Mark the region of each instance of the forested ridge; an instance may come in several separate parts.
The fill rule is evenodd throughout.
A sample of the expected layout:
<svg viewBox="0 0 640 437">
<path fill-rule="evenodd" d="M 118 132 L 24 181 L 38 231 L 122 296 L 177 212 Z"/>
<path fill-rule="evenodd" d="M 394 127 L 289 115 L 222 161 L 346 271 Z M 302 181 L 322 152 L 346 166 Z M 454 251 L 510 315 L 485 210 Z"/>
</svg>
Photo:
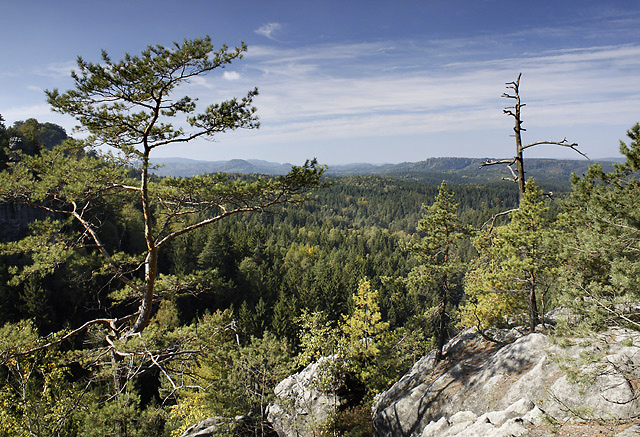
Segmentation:
<svg viewBox="0 0 640 437">
<path fill-rule="evenodd" d="M 487 184 L 511 175 L 505 168 L 486 168 L 479 172 L 480 165 L 486 158 L 468 158 L 440 157 L 438 158 L 429 158 L 419 162 L 380 165 L 366 164 L 331 165 L 327 170 L 327 176 L 345 176 L 368 175 L 413 180 L 437 185 L 443 180 L 455 184 Z M 223 172 L 274 174 L 285 174 L 289 169 L 290 165 L 257 160 L 237 160 L 215 162 L 168 158 L 159 158 L 152 161 L 159 166 L 152 171 L 159 176 L 177 176 L 186 177 L 202 173 Z M 534 158 L 527 160 L 527 175 L 534 178 L 542 185 L 560 185 L 564 191 L 570 189 L 569 179 L 572 173 L 584 174 L 592 162 L 585 159 L 548 159 Z M 613 170 L 613 158 L 601 163 L 606 172 Z"/>
<path fill-rule="evenodd" d="M 557 332 L 592 333 L 614 324 L 638 330 L 640 213 L 636 201 L 640 188 L 640 125 L 632 126 L 620 148 L 626 161 L 606 167 L 594 163 L 581 175 L 527 179 L 525 193 L 510 181 L 490 180 L 463 184 L 465 175 L 417 171 L 433 162 L 416 163 L 413 170 L 391 175 L 332 176 L 313 159 L 281 176 L 250 174 L 202 174 L 191 177 L 161 176 L 150 174 L 152 152 L 163 145 L 240 128 L 257 128 L 252 89 L 246 97 L 212 105 L 199 115 L 188 97 L 174 101 L 167 93 L 184 81 L 239 59 L 247 47 L 213 49 L 209 37 L 166 49 L 158 45 L 116 64 L 104 52 L 102 65 L 80 61 L 74 91 L 47 91 L 49 102 L 56 110 L 76 116 L 91 135 L 87 140 L 69 138 L 61 127 L 31 119 L 8 127 L 0 122 L 0 196 L 8 218 L 18 206 L 37 212 L 25 214 L 28 228 L 4 235 L 0 255 L 0 435 L 178 436 L 189 426 L 211 416 L 226 418 L 229 435 L 271 435 L 266 410 L 278 381 L 322 357 L 334 357 L 319 385 L 338 392 L 347 400 L 329 420 L 317 424 L 317 431 L 341 435 L 370 435 L 372 399 L 398 379 L 419 358 L 435 348 L 438 360 L 447 360 L 443 342 L 465 329 L 522 326 L 534 333 L 547 310 L 562 306 L 574 316 L 572 326 L 556 326 Z M 193 130 L 172 127 L 171 119 L 184 114 Z M 108 144 L 120 154 L 104 154 L 95 144 Z M 141 112 L 124 111 L 120 99 Z"/>
</svg>

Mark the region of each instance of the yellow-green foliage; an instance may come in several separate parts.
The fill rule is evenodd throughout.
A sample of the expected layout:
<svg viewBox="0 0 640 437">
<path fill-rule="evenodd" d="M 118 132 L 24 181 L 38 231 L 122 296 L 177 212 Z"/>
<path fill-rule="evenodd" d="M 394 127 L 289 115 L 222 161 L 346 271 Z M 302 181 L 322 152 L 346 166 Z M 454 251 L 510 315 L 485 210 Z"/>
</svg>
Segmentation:
<svg viewBox="0 0 640 437">
<path fill-rule="evenodd" d="M 501 281 L 496 280 L 495 276 L 490 275 L 488 271 L 492 266 L 484 264 L 482 259 L 474 261 L 465 278 L 465 289 L 468 299 L 460 308 L 460 317 L 459 326 L 464 327 L 471 327 L 475 326 L 486 327 L 490 326 L 505 327 L 516 317 L 526 312 L 526 300 L 523 291 L 514 290 L 507 291 L 508 285 Z M 478 242 L 482 235 L 473 242 Z"/>
<path fill-rule="evenodd" d="M 77 409 L 82 408 L 86 403 L 81 389 L 69 382 L 67 358 L 54 346 L 39 351 L 21 355 L 26 351 L 33 350 L 49 341 L 53 342 L 63 334 L 56 333 L 43 340 L 38 340 L 36 330 L 31 321 L 23 321 L 16 324 L 7 324 L 0 329 L 0 360 L 3 383 L 0 387 L 0 436 L 44 435 L 51 430 L 57 430 L 61 435 L 72 432 L 69 428 L 71 421 L 69 416 Z"/>
<path fill-rule="evenodd" d="M 192 425 L 200 422 L 212 415 L 206 398 L 207 394 L 203 390 L 192 389 L 190 390 L 185 390 L 179 399 L 178 403 L 169 409 L 169 422 L 174 428 L 171 432 L 171 436 L 176 437 L 182 434 Z"/>
<path fill-rule="evenodd" d="M 315 312 L 309 313 L 305 308 L 301 315 L 296 319 L 296 323 L 300 326 L 299 337 L 299 341 L 300 353 L 296 356 L 296 361 L 299 366 L 306 366 L 311 363 L 317 361 L 322 357 L 327 356 L 331 356 L 337 352 L 340 331 L 329 322 L 326 314 L 319 312 Z"/>
<path fill-rule="evenodd" d="M 343 322 L 339 327 L 349 340 L 349 345 L 352 349 L 359 350 L 365 349 L 370 355 L 376 355 L 379 351 L 376 344 L 381 334 L 388 330 L 390 324 L 382 321 L 379 304 L 378 290 L 372 290 L 369 280 L 365 278 L 361 281 L 357 292 L 353 295 L 354 309 L 353 313 L 349 316 L 345 316 Z"/>
<path fill-rule="evenodd" d="M 491 289 L 487 287 L 473 288 L 470 286 L 466 289 L 469 299 L 466 303 L 462 305 L 459 312 L 460 316 L 459 326 L 464 327 L 478 326 L 483 327 L 493 326 L 498 327 L 507 327 L 511 322 L 522 319 L 522 315 L 526 310 L 526 303 L 523 293 L 502 293 L 487 291 Z"/>
<path fill-rule="evenodd" d="M 227 354 L 226 349 L 230 347 L 235 340 L 234 326 L 231 312 L 227 310 L 204 315 L 192 329 L 203 352 L 198 358 L 189 362 L 189 368 L 177 369 L 185 372 L 181 381 L 184 388 L 175 393 L 178 402 L 169 411 L 169 427 L 173 429 L 172 435 L 179 435 L 190 426 L 208 417 L 222 415 L 227 412 L 223 403 L 224 394 L 212 387 L 213 382 L 218 380 L 222 381 L 229 370 L 229 364 L 225 359 Z M 171 321 L 171 308 L 165 308 L 157 321 Z M 175 390 L 168 385 L 163 388 L 169 393 Z M 155 328 L 155 323 L 151 323 L 150 329 Z"/>
<path fill-rule="evenodd" d="M 378 362 L 381 359 L 387 358 L 386 354 L 381 354 L 381 351 L 388 351 L 389 347 L 393 340 L 393 335 L 389 331 L 389 324 L 382 321 L 379 305 L 378 291 L 372 289 L 369 280 L 366 278 L 361 281 L 357 291 L 353 296 L 354 309 L 351 315 L 345 317 L 340 326 L 343 335 L 339 343 L 341 370 L 349 373 L 366 388 L 367 395 L 371 398 L 384 386 L 386 366 Z"/>
</svg>

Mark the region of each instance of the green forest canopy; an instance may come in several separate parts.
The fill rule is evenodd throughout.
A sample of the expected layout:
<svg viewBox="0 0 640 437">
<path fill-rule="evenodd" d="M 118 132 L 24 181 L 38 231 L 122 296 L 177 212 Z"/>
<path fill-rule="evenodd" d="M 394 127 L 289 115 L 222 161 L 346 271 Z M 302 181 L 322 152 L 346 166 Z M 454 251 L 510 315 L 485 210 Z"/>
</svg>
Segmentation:
<svg viewBox="0 0 640 437">
<path fill-rule="evenodd" d="M 426 284 L 409 280 L 411 270 L 420 270 L 420 260 L 411 255 L 408 247 L 420 241 L 417 225 L 438 191 L 437 186 L 411 179 L 367 175 L 327 178 L 327 187 L 316 190 L 304 204 L 230 218 L 174 239 L 159 258 L 159 271 L 164 272 L 157 292 L 165 298 L 154 309 L 148 341 L 172 347 L 197 344 L 207 364 L 192 357 L 179 363 L 199 364 L 191 377 L 205 379 L 219 391 L 231 390 L 230 384 L 247 384 L 249 359 L 257 348 L 268 348 L 275 361 L 291 363 L 273 378 L 273 383 L 295 369 L 295 355 L 313 356 L 314 344 L 305 339 L 329 335 L 323 347 L 346 348 L 339 329 L 341 321 L 355 310 L 353 296 L 365 277 L 376 294 L 382 319 L 394 335 L 413 333 L 400 352 L 392 334 L 381 339 L 374 356 L 361 351 L 350 360 L 365 360 L 369 369 L 380 369 L 363 380 L 351 380 L 346 388 L 357 391 L 362 384 L 372 394 L 381 390 L 435 344 L 437 330 L 427 311 L 437 305 L 437 294 Z M 126 312 L 134 301 L 99 268 L 90 251 L 74 252 L 67 262 L 48 270 L 36 269 L 19 281 L 12 278 L 35 260 L 22 245 L 10 242 L 5 245 L 1 287 L 0 316 L 12 333 L 3 347 L 4 368 L 9 381 L 18 376 L 12 363 L 49 362 L 62 371 L 56 379 L 40 380 L 45 374 L 30 377 L 34 396 L 46 382 L 74 392 L 89 380 L 79 372 L 82 361 L 70 360 L 68 353 L 87 355 L 91 349 L 73 340 L 25 357 L 15 353 L 41 345 L 52 331 L 58 338 L 109 307 L 113 313 Z M 553 273 L 559 278 L 542 297 L 546 308 L 574 303 L 584 285 L 613 306 L 638 295 L 631 275 L 620 276 L 615 272 L 632 271 L 637 266 L 635 250 L 619 246 L 618 242 L 639 237 L 631 228 L 608 228 L 611 214 L 633 227 L 639 218 L 635 205 L 628 203 L 637 187 L 632 160 L 607 174 L 597 164 L 583 177 L 573 178 L 573 192 L 540 198 L 550 208 L 546 214 L 555 240 L 578 242 L 590 251 L 559 250 L 553 261 L 563 268 Z M 157 435 L 177 430 L 201 417 L 185 413 L 195 401 L 208 414 L 235 414 L 261 407 L 246 393 L 209 397 L 184 387 L 173 394 L 158 367 L 150 366 L 131 380 L 145 383 L 127 389 L 126 406 L 139 412 L 121 416 L 121 421 L 149 428 L 155 419 L 163 424 Z M 507 182 L 497 181 L 485 184 L 449 185 L 457 203 L 460 220 L 479 231 L 495 214 L 518 206 L 517 187 Z M 141 218 L 134 202 L 126 201 L 99 207 L 104 243 L 132 256 L 144 249 Z M 64 422 L 77 433 L 90 419 L 117 408 L 97 396 L 113 384 L 95 375 L 90 379 L 96 395 Z M 6 384 L 3 393 L 25 408 L 6 412 L 21 427 L 55 405 L 65 411 L 60 399 L 15 399 L 15 384 Z M 483 305 L 460 284 L 451 293 L 448 314 L 456 314 L 457 306 Z M 586 323 L 593 329 L 607 325 L 615 315 L 590 311 Z M 460 249 L 461 258 L 477 263 L 477 254 L 469 240 Z M 457 332 L 465 318 L 450 317 L 446 331 L 449 337 Z M 217 332 L 203 345 L 201 337 L 187 333 L 196 327 L 201 332 Z M 204 351 L 208 349 L 228 363 L 236 359 L 236 365 L 228 368 Z M 299 316 L 305 312 L 323 323 L 303 324 Z M 515 304 L 505 309 L 519 312 L 526 303 L 514 295 Z M 173 407 L 160 414 L 153 404 L 162 401 Z M 160 367 L 175 379 L 176 371 L 169 362 Z M 351 362 L 347 372 L 363 376 L 362 371 Z M 37 244 L 35 233 L 21 244 Z M 586 267 L 594 262 L 607 269 L 590 270 Z M 618 315 L 630 319 L 629 326 L 638 321 L 628 314 Z M 628 154 L 638 153 L 634 140 Z M 490 292 L 483 295 L 497 308 Z M 505 324 L 489 317 L 485 323 Z M 35 222 L 46 229 L 48 220 Z M 495 223 L 496 230 L 507 224 Z M 326 325 L 330 331 L 317 331 Z M 238 175 L 240 181 L 251 177 Z"/>
</svg>

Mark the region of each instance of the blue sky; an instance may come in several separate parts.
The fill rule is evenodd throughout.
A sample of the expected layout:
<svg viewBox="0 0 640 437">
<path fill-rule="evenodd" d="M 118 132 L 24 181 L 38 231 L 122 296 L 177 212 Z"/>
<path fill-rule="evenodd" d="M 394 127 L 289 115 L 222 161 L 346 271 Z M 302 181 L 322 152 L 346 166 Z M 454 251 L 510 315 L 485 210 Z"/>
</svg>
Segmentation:
<svg viewBox="0 0 640 437">
<path fill-rule="evenodd" d="M 216 45 L 247 43 L 250 49 L 244 58 L 226 69 L 192 82 L 185 91 L 204 104 L 242 95 L 257 85 L 261 94 L 255 101 L 261 121 L 261 129 L 221 134 L 214 142 L 201 142 L 158 150 L 157 157 L 172 156 L 206 160 L 251 159 L 298 163 L 314 156 L 327 165 L 354 162 L 393 163 L 443 156 L 507 158 L 513 156 L 512 119 L 502 114 L 504 85 L 521 74 L 525 142 L 568 139 L 593 158 L 617 156 L 619 141 L 640 117 L 640 0 L 593 0 L 444 0 L 440 1 L 370 0 L 262 0 L 192 1 L 105 0 L 16 1 L 0 0 L 0 112 L 8 124 L 31 117 L 60 124 L 70 133 L 76 121 L 50 112 L 42 90 L 56 88 L 65 91 L 73 85 L 69 77 L 77 56 L 97 62 L 102 48 L 117 60 L 126 52 L 137 54 L 150 44 L 170 45 L 174 41 L 210 35 Z M 543 146 L 527 150 L 528 157 L 581 158 L 569 149 Z"/>
</svg>

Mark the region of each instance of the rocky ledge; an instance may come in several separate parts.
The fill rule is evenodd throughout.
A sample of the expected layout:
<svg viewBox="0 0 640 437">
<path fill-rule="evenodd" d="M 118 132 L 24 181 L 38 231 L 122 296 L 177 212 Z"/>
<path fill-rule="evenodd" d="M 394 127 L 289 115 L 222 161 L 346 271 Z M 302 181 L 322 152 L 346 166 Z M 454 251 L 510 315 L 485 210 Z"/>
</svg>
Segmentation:
<svg viewBox="0 0 640 437">
<path fill-rule="evenodd" d="M 639 388 L 640 384 L 640 333 L 619 328 L 612 328 L 596 337 L 587 339 L 564 339 L 562 346 L 543 333 L 524 335 L 517 331 L 496 331 L 491 334 L 500 342 L 490 341 L 479 333 L 468 331 L 451 340 L 446 347 L 446 359 L 436 364 L 433 352 L 419 360 L 403 378 L 378 397 L 373 409 L 374 433 L 379 436 L 545 436 L 568 424 L 597 420 L 612 431 L 609 435 L 638 435 L 639 427 L 625 422 L 640 416 Z"/>
</svg>

